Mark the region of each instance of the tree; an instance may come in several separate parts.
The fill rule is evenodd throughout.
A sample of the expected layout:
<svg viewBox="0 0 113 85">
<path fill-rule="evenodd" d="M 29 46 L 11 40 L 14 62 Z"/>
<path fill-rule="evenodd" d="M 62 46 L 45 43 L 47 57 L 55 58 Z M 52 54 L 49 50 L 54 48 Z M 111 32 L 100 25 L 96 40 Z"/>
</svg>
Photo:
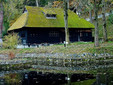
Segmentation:
<svg viewBox="0 0 113 85">
<path fill-rule="evenodd" d="M 39 0 L 36 0 L 36 6 L 39 7 Z"/>
<path fill-rule="evenodd" d="M 65 47 L 67 47 L 67 45 L 69 42 L 69 35 L 68 22 L 68 5 L 69 1 L 68 0 L 64 0 L 64 15 L 65 27 Z"/>
<path fill-rule="evenodd" d="M 102 0 L 102 9 L 103 21 L 103 36 L 105 43 L 107 40 L 107 34 L 106 23 L 105 10 L 105 0 Z"/>
<path fill-rule="evenodd" d="M 3 5 L 1 1 L 0 3 L 0 9 L 1 7 L 0 12 L 0 38 L 2 38 L 2 34 L 3 24 Z M 0 41 L 0 43 L 1 43 L 1 42 Z"/>
<path fill-rule="evenodd" d="M 95 46 L 98 47 L 99 47 L 99 34 L 98 21 L 98 15 L 99 5 L 101 4 L 101 0 L 93 0 L 94 2 L 94 16 L 95 28 Z"/>
<path fill-rule="evenodd" d="M 32 6 L 36 6 L 36 0 L 25 0 L 24 3 L 25 5 Z"/>
<path fill-rule="evenodd" d="M 3 8 L 4 14 L 4 27 L 3 31 L 4 29 L 3 34 L 4 36 L 6 34 L 9 27 L 10 26 L 15 22 L 17 18 L 21 15 L 24 8 L 24 4 L 23 6 L 24 0 L 5 0 L 7 1 L 4 0 L 3 3 L 4 10 Z"/>
<path fill-rule="evenodd" d="M 86 0 L 86 5 L 85 3 L 87 10 L 88 8 L 89 14 L 90 22 L 93 23 L 92 15 L 93 5 L 91 0 Z"/>
</svg>

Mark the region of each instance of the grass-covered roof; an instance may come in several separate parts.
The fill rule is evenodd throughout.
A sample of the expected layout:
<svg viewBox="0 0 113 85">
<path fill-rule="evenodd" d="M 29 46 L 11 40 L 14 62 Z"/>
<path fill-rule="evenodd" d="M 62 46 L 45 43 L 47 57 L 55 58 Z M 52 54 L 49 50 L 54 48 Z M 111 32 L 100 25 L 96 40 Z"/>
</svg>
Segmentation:
<svg viewBox="0 0 113 85">
<path fill-rule="evenodd" d="M 23 13 L 16 21 L 8 30 L 12 30 L 19 29 L 25 26 L 25 24 L 27 20 L 27 13 Z"/>
<path fill-rule="evenodd" d="M 62 8 L 50 8 L 36 7 L 26 6 L 26 8 L 28 12 L 22 14 L 18 20 L 17 18 L 17 21 L 9 28 L 9 32 L 11 30 L 19 29 L 23 27 L 63 27 L 63 29 L 65 25 L 64 22 L 64 12 Z M 73 12 L 69 10 L 68 13 L 68 27 L 71 28 L 94 28 L 94 25 L 82 18 L 80 18 Z M 45 12 L 47 14 L 56 14 L 56 19 L 47 19 L 44 14 L 43 12 Z"/>
</svg>

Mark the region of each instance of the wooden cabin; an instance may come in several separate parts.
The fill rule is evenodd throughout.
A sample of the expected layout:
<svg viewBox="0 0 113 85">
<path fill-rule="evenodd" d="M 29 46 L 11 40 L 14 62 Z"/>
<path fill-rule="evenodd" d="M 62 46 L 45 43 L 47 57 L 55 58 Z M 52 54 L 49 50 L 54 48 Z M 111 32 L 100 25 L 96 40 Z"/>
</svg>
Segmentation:
<svg viewBox="0 0 113 85">
<path fill-rule="evenodd" d="M 17 32 L 21 38 L 23 44 L 34 44 L 49 43 L 53 43 L 51 44 L 58 43 L 63 43 L 65 40 L 65 29 L 64 16 L 64 12 L 62 8 L 52 8 L 36 7 L 26 6 L 24 12 L 17 20 L 8 30 L 8 32 Z M 69 37 L 71 42 L 84 41 L 92 41 L 92 30 L 94 27 L 94 25 L 82 18 L 80 18 L 73 12 L 69 10 L 68 13 L 68 25 L 70 37 Z"/>
</svg>

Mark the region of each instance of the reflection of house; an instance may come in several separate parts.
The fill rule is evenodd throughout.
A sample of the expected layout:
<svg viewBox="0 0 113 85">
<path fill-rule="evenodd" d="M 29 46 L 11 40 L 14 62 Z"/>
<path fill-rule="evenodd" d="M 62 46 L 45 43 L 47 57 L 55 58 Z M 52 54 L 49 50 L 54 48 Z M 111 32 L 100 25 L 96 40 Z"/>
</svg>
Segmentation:
<svg viewBox="0 0 113 85">
<path fill-rule="evenodd" d="M 31 43 L 29 44 L 38 43 L 59 43 L 64 41 L 65 39 L 64 16 L 63 9 L 57 8 L 50 8 L 34 7 L 26 6 L 26 10 L 25 11 L 9 29 L 8 31 L 10 32 L 15 31 L 13 32 L 18 32 L 20 36 L 22 39 L 23 43 Z M 80 41 L 92 41 L 92 28 L 94 28 L 94 25 L 90 23 L 85 20 L 80 18 L 73 12 L 69 10 L 68 15 L 68 24 L 70 36 L 70 40 L 71 42 Z"/>
</svg>

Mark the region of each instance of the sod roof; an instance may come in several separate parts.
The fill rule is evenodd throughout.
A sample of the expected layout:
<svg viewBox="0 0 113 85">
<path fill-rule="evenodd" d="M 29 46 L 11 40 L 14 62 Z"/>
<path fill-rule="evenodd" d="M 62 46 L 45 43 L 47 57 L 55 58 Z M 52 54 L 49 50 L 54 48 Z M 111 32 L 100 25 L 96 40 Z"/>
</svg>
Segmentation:
<svg viewBox="0 0 113 85">
<path fill-rule="evenodd" d="M 48 27 L 52 28 L 50 27 L 55 27 L 59 28 L 60 27 L 64 28 L 65 27 L 64 20 L 64 12 L 62 8 L 52 8 L 36 7 L 26 6 L 27 12 L 22 14 L 17 20 L 8 30 L 8 31 L 17 29 L 21 29 L 23 27 L 38 27 L 36 28 L 40 27 L 44 28 Z M 79 18 L 78 15 L 73 12 L 69 10 L 68 13 L 68 27 L 71 28 L 94 28 L 94 25 L 82 18 Z M 44 13 L 47 14 L 56 14 L 56 19 L 47 19 L 44 14 Z"/>
</svg>

